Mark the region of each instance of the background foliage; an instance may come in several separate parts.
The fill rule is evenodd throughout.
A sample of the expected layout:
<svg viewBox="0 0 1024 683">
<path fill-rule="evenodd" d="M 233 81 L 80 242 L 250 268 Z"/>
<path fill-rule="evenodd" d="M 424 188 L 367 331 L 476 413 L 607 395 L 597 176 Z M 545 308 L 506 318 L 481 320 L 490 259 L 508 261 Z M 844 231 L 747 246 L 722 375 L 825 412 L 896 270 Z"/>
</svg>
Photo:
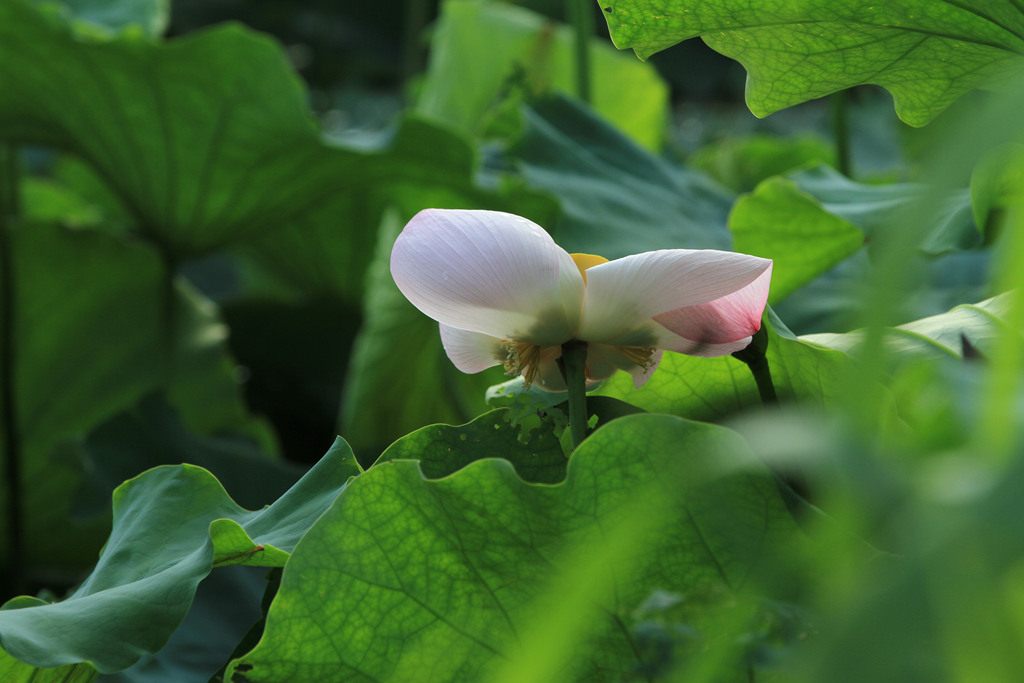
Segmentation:
<svg viewBox="0 0 1024 683">
<path fill-rule="evenodd" d="M 0 610 L 0 677 L 5 681 L 696 681 L 1017 681 L 1024 662 L 1022 375 L 1024 368 L 1024 170 L 1021 122 L 1024 13 L 1016 2 L 717 2 L 626 0 L 565 4 L 464 0 L 343 3 L 0 0 L 0 416 L 3 606 Z M 571 453 L 560 396 L 527 390 L 495 371 L 462 376 L 443 355 L 435 325 L 400 296 L 387 267 L 391 244 L 409 217 L 426 207 L 499 209 L 540 222 L 564 248 L 612 257 L 667 247 L 733 249 L 774 259 L 766 351 L 780 405 L 764 405 L 750 371 L 739 359 L 668 355 L 642 390 L 621 372 L 590 394 L 592 436 Z"/>
</svg>

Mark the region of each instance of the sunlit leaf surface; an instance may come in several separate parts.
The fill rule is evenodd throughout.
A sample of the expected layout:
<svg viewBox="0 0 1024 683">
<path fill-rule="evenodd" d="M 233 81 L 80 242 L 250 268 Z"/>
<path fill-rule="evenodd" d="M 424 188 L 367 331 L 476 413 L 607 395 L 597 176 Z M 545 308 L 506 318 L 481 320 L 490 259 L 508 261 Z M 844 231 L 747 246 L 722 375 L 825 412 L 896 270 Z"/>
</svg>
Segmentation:
<svg viewBox="0 0 1024 683">
<path fill-rule="evenodd" d="M 604 558 L 607 583 L 593 598 L 583 619 L 586 644 L 563 663 L 560 680 L 591 680 L 598 675 L 625 676 L 636 664 L 636 654 L 621 621 L 657 587 L 705 597 L 742 592 L 768 559 L 793 548 L 795 528 L 770 478 L 747 455 L 745 445 L 727 430 L 667 416 L 637 415 L 615 420 L 589 438 L 573 456 L 565 483 L 533 486 L 520 479 L 506 460 L 480 460 L 440 480 L 425 479 L 416 461 L 383 462 L 353 482 L 295 550 L 269 616 L 263 640 L 254 651 L 235 661 L 229 670 L 255 682 L 307 680 L 330 681 L 378 680 L 475 681 L 516 651 L 539 606 L 533 603 L 564 572 L 571 577 L 577 560 L 604 539 L 616 538 L 615 555 Z M 626 541 L 610 530 L 622 518 L 636 523 Z"/>
<path fill-rule="evenodd" d="M 747 104 L 758 117 L 856 85 L 868 83 L 883 86 L 893 94 L 898 115 L 910 125 L 923 126 L 965 92 L 975 87 L 998 86 L 1001 78 L 1020 72 L 1024 64 L 1024 11 L 1015 0 L 971 0 L 964 2 L 941 0 L 897 0 L 890 2 L 865 2 L 861 0 L 784 0 L 772 3 L 731 0 L 710 3 L 697 0 L 606 0 L 601 3 L 614 43 L 621 48 L 633 48 L 642 59 L 686 39 L 700 36 L 712 48 L 742 63 L 748 72 Z"/>
</svg>

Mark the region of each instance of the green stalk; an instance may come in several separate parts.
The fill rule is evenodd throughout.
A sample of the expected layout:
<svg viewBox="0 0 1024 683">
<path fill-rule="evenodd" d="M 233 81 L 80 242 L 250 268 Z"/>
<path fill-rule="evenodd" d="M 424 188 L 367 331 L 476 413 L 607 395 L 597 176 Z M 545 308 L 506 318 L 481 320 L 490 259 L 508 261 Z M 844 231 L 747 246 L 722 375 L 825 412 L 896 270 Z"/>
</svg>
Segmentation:
<svg viewBox="0 0 1024 683">
<path fill-rule="evenodd" d="M 585 368 L 587 352 L 587 343 L 575 340 L 562 344 L 562 355 L 557 361 L 566 383 L 568 394 L 569 424 L 573 450 L 575 451 L 586 437 L 587 431 L 586 384 Z"/>
<path fill-rule="evenodd" d="M 424 69 L 423 61 L 424 51 L 421 45 L 421 36 L 430 19 L 430 7 L 431 3 L 427 0 L 405 0 L 405 14 L 403 22 L 402 71 L 403 84 L 405 88 L 405 96 L 409 97 L 409 87 L 412 79 Z"/>
<path fill-rule="evenodd" d="M 850 153 L 850 140 L 849 109 L 848 105 L 849 99 L 848 91 L 841 90 L 830 96 L 830 114 L 832 131 L 835 145 L 838 170 L 847 177 L 852 178 L 852 165 Z"/>
<path fill-rule="evenodd" d="M 767 327 L 763 326 L 754 334 L 750 344 L 745 348 L 732 354 L 732 356 L 745 363 L 753 374 L 762 402 L 767 405 L 776 404 L 778 400 L 766 354 L 768 343 Z"/>
<path fill-rule="evenodd" d="M 15 331 L 15 283 L 11 233 L 20 213 L 19 190 L 19 174 L 17 152 L 13 145 L 0 145 L 0 429 L 3 433 L 3 446 L 7 492 L 7 531 L 9 542 L 8 590 L 16 594 L 25 591 L 23 496 L 22 485 L 22 444 L 16 408 L 15 368 L 16 364 Z"/>
<path fill-rule="evenodd" d="M 567 15 L 574 29 L 575 41 L 576 92 L 578 97 L 588 105 L 592 102 L 591 85 L 590 40 L 594 33 L 595 27 L 592 0 L 566 0 Z"/>
<path fill-rule="evenodd" d="M 997 291 L 1009 291 L 1009 305 L 1003 317 L 1004 326 L 993 344 L 989 362 L 983 406 L 978 419 L 978 435 L 982 440 L 980 451 L 986 453 L 996 462 L 1005 462 L 1017 452 L 1015 441 L 1018 425 L 1015 417 L 1021 385 L 1021 371 L 1024 366 L 1024 348 L 1016 331 L 1024 327 L 1024 273 L 1018 262 L 1024 246 L 1024 206 L 1012 206 L 1007 211 L 1002 229 L 1001 249 L 997 251 L 996 277 Z"/>
<path fill-rule="evenodd" d="M 177 300 L 175 286 L 175 281 L 177 274 L 178 260 L 167 248 L 161 245 L 160 250 L 162 265 L 160 303 L 161 326 L 160 331 L 162 383 L 165 392 L 169 392 L 174 377 L 176 361 L 177 341 Z"/>
</svg>

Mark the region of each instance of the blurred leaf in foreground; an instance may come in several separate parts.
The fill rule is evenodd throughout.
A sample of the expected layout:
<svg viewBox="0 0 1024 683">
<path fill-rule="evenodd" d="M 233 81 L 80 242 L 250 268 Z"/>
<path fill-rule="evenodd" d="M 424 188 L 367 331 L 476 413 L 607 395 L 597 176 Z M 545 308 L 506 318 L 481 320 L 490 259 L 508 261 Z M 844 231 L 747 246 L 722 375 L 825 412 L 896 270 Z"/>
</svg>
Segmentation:
<svg viewBox="0 0 1024 683">
<path fill-rule="evenodd" d="M 998 336 L 1007 332 L 1006 324 L 1002 319 L 1007 311 L 1009 295 L 1005 294 L 974 304 L 960 305 L 946 313 L 918 320 L 885 330 L 885 340 L 895 362 L 899 364 L 922 357 L 962 357 L 973 352 L 984 354 L 989 351 L 993 342 Z M 855 354 L 866 335 L 863 329 L 843 334 L 822 333 L 801 337 L 807 341 Z"/>
<path fill-rule="evenodd" d="M 985 232 L 986 241 L 994 241 L 999 224 L 998 217 L 1008 208 L 1024 204 L 1024 145 L 1011 143 L 995 148 L 980 160 L 972 173 L 970 184 L 970 192 L 976 224 Z"/>
</svg>

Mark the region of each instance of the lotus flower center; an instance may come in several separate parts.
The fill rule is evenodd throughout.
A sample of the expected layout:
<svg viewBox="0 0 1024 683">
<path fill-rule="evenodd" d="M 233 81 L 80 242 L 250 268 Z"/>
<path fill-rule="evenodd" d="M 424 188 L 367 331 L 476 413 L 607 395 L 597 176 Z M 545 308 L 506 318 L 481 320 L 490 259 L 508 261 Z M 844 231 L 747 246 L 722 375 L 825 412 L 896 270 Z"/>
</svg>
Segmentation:
<svg viewBox="0 0 1024 683">
<path fill-rule="evenodd" d="M 580 272 L 586 286 L 586 275 L 585 271 L 590 268 L 597 265 L 610 261 L 603 257 L 596 255 L 580 253 L 575 253 L 570 255 Z"/>
</svg>

